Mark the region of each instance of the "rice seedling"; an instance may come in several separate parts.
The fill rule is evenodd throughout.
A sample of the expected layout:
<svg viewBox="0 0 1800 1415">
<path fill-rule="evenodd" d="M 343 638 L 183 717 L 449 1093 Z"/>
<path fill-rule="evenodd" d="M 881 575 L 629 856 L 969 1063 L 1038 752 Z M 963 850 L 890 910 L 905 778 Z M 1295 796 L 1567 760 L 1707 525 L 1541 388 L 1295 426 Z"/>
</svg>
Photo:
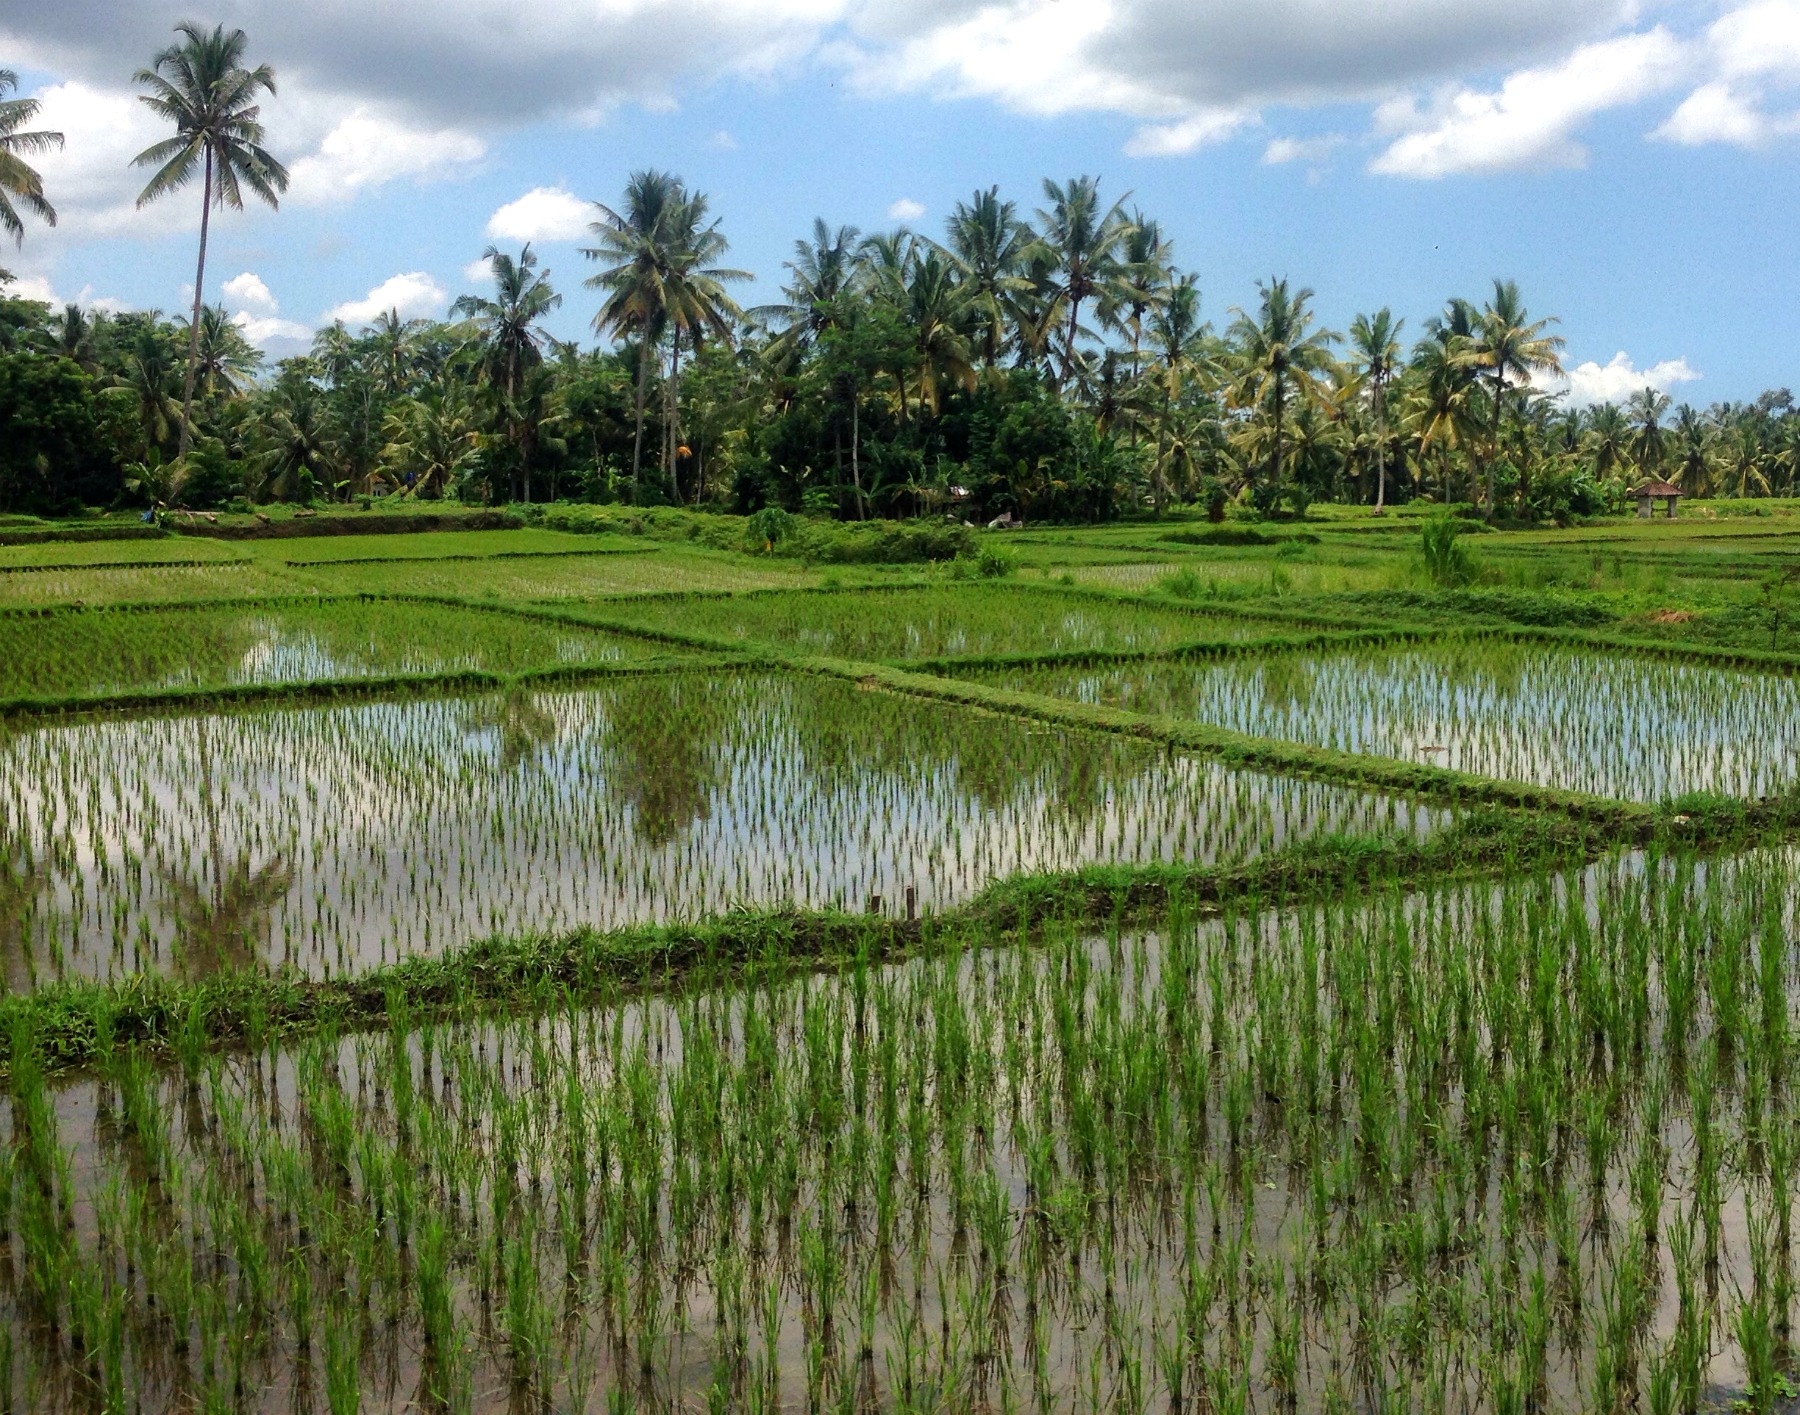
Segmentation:
<svg viewBox="0 0 1800 1415">
<path fill-rule="evenodd" d="M 416 603 L 352 599 L 325 603 L 131 612 L 102 611 L 0 616 L 0 699 L 94 696 L 164 689 L 186 689 L 477 669 L 511 674 L 522 669 L 617 660 L 646 646 L 592 630 L 512 616 Z"/>
<path fill-rule="evenodd" d="M 87 1409 L 128 1391 L 132 1409 L 559 1409 L 1536 1410 L 1774 1408 L 1790 1388 L 1780 1169 L 1794 1157 L 1793 1077 L 1761 1027 L 1740 1033 L 1726 1062 L 1713 1024 L 1715 986 L 1742 986 L 1755 1013 L 1793 1000 L 1792 970 L 1756 967 L 1760 941 L 1800 916 L 1800 862 L 1786 849 L 1708 863 L 1677 856 L 1612 856 L 1585 870 L 1421 887 L 1396 879 L 1354 898 L 1170 915 L 1153 931 L 1052 926 L 1031 946 L 934 948 L 906 962 L 773 982 L 420 1028 L 396 1005 L 389 1031 L 202 1059 L 195 1070 L 155 1074 L 134 1060 L 59 1088 L 16 1066 L 0 1121 L 6 1159 L 0 1262 L 0 1366 L 9 1396 L 43 1410 Z M 1663 959 L 1738 953 L 1740 974 L 1701 969 L 1678 1064 Z M 335 1294 L 304 1337 L 318 1293 Z M 144 1135 L 165 1147 L 152 1172 Z"/>
<path fill-rule="evenodd" d="M 1268 633 L 1271 626 L 1249 619 L 1202 615 L 1178 609 L 1115 602 L 1021 585 L 986 587 L 927 584 L 905 589 L 873 589 L 837 594 L 790 592 L 693 599 L 643 599 L 624 612 L 632 622 L 652 627 L 698 631 L 720 639 L 767 643 L 790 652 L 858 660 L 902 660 L 1047 651 L 1163 648 L 1208 639 L 1240 639 Z"/>
<path fill-rule="evenodd" d="M 1382 830 L 1422 836 L 1448 820 L 1446 811 L 1326 784 L 1239 771 L 1139 741 L 946 708 L 831 680 L 736 674 L 648 676 L 594 689 L 504 693 L 489 697 L 67 722 L 17 732 L 0 755 L 0 824 L 31 890 L 20 892 L 16 931 L 27 980 L 161 971 L 193 976 L 252 966 L 333 976 L 491 935 L 711 916 L 742 905 L 832 905 L 860 912 L 871 897 L 925 911 L 947 907 L 1004 875 L 1103 863 L 1238 862 L 1323 834 Z"/>
<path fill-rule="evenodd" d="M 1146 662 L 1114 667 L 1016 669 L 976 675 L 1010 687 L 1196 719 L 1256 736 L 1417 761 L 1478 774 L 1651 803 L 1701 791 L 1758 798 L 1786 791 L 1800 772 L 1800 682 L 1791 677 L 1484 639 L 1418 649 L 1380 649 L 1205 663 Z"/>
</svg>

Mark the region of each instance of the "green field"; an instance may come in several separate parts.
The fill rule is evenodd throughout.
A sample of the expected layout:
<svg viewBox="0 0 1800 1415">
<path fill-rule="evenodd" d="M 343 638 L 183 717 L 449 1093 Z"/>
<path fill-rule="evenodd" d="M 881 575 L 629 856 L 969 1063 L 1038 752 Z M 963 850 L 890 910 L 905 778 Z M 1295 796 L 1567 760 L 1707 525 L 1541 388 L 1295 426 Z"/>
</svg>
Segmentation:
<svg viewBox="0 0 1800 1415">
<path fill-rule="evenodd" d="M 1800 976 L 1800 620 L 1778 575 L 1800 548 L 1800 512 L 1687 507 L 1682 521 L 1468 535 L 1454 583 L 1423 558 L 1419 517 L 1325 509 L 1301 523 L 1157 522 L 981 535 L 983 561 L 841 565 L 710 547 L 669 516 L 630 536 L 533 528 L 231 541 L 191 537 L 0 546 L 0 1220 L 0 1391 L 28 1410 L 371 1411 L 1691 1411 L 1751 1407 L 1791 1374 Z"/>
</svg>

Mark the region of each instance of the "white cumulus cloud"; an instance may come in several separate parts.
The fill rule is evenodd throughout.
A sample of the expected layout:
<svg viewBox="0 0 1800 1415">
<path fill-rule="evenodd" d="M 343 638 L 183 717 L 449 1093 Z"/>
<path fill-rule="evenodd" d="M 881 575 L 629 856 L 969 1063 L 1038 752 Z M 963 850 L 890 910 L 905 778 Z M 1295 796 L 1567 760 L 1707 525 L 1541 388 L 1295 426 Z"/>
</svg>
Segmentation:
<svg viewBox="0 0 1800 1415">
<path fill-rule="evenodd" d="M 494 239 L 521 242 L 546 241 L 572 241 L 588 236 L 588 228 L 595 218 L 591 205 L 561 187 L 538 187 L 497 209 L 487 223 L 486 234 Z"/>
<path fill-rule="evenodd" d="M 1792 91 L 1800 82 L 1800 0 L 1758 0 L 1729 10 L 1709 27 L 1700 46 L 1706 77 L 1651 136 L 1687 146 L 1722 143 L 1752 148 L 1800 132 L 1800 115 Z"/>
<path fill-rule="evenodd" d="M 429 181 L 463 173 L 486 156 L 486 143 L 476 135 L 451 127 L 425 127 L 364 107 L 335 123 L 318 142 L 317 148 L 290 164 L 289 199 L 305 204 L 322 204 L 345 200 L 398 179 Z"/>
<path fill-rule="evenodd" d="M 1415 178 L 1437 178 L 1459 173 L 1584 165 L 1587 153 L 1574 134 L 1583 122 L 1599 112 L 1633 103 L 1665 90 L 1679 79 L 1683 65 L 1683 48 L 1669 31 L 1659 27 L 1646 32 L 1581 46 L 1559 64 L 1512 73 L 1495 92 L 1459 89 L 1440 94 L 1427 110 L 1405 103 L 1388 103 L 1377 113 L 1378 126 L 1404 130 L 1370 165 L 1376 173 Z"/>
<path fill-rule="evenodd" d="M 901 198 L 894 201 L 886 211 L 890 219 L 902 222 L 911 222 L 919 220 L 926 214 L 927 209 L 922 203 L 910 198 Z"/>
<path fill-rule="evenodd" d="M 1663 360 L 1639 369 L 1625 351 L 1619 351 L 1605 364 L 1588 361 L 1567 370 L 1563 377 L 1544 380 L 1542 386 L 1549 392 L 1560 394 L 1570 405 L 1585 406 L 1609 402 L 1620 403 L 1647 387 L 1669 394 L 1681 385 L 1699 380 L 1703 376 L 1683 357 Z"/>
<path fill-rule="evenodd" d="M 264 281 L 255 273 L 246 271 L 223 282 L 222 292 L 228 303 L 239 310 L 257 310 L 272 314 L 278 312 L 279 304 Z"/>
<path fill-rule="evenodd" d="M 324 317 L 325 322 L 341 321 L 351 326 L 368 324 L 390 309 L 397 311 L 402 318 L 426 317 L 442 312 L 449 296 L 428 273 L 410 272 L 393 276 L 375 287 L 362 299 L 348 301 L 333 308 Z"/>
</svg>

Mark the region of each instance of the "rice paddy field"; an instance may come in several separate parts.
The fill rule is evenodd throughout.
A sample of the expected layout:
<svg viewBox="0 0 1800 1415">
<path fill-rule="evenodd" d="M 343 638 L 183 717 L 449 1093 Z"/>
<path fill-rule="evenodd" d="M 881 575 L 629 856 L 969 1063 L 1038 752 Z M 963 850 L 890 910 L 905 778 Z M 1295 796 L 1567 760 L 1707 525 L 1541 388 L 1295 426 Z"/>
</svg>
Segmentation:
<svg viewBox="0 0 1800 1415">
<path fill-rule="evenodd" d="M 1016 572 L 986 579 L 967 566 L 813 566 L 662 538 L 520 529 L 228 540 L 185 537 L 0 547 L 0 1411 L 543 1413 L 1458 1412 L 1777 1412 L 1800 1400 L 1792 1225 L 1800 1146 L 1794 1063 L 1800 998 L 1800 659 L 1777 575 L 1800 522 L 1699 512 L 1682 522 L 1472 536 L 1472 581 L 1439 587 L 1417 561 L 1417 519 L 1324 513 L 1303 526 L 1224 532 L 1197 521 L 988 536 Z"/>
<path fill-rule="evenodd" d="M 1700 791 L 1755 798 L 1789 790 L 1800 770 L 1800 679 L 1778 671 L 1762 673 L 1481 638 L 1401 650 L 1379 649 L 1316 655 L 1272 654 L 1264 658 L 1215 663 L 1159 662 L 1087 668 L 1039 668 L 993 672 L 991 680 L 1012 688 L 1114 705 L 1145 714 L 1184 716 L 1254 736 L 1279 738 L 1339 751 L 1423 760 L 1460 771 L 1652 803 Z"/>
</svg>

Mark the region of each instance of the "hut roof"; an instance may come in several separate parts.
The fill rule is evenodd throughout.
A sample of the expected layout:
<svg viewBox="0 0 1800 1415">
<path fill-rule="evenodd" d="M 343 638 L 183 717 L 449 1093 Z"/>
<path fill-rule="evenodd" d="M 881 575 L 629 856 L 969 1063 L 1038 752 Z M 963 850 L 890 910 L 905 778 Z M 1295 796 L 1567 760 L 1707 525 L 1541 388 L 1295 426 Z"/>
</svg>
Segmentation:
<svg viewBox="0 0 1800 1415">
<path fill-rule="evenodd" d="M 1684 494 L 1679 488 L 1668 482 L 1659 480 L 1651 480 L 1643 483 L 1634 489 L 1630 494 L 1635 497 L 1663 498 L 1674 496 L 1680 496 Z"/>
</svg>

